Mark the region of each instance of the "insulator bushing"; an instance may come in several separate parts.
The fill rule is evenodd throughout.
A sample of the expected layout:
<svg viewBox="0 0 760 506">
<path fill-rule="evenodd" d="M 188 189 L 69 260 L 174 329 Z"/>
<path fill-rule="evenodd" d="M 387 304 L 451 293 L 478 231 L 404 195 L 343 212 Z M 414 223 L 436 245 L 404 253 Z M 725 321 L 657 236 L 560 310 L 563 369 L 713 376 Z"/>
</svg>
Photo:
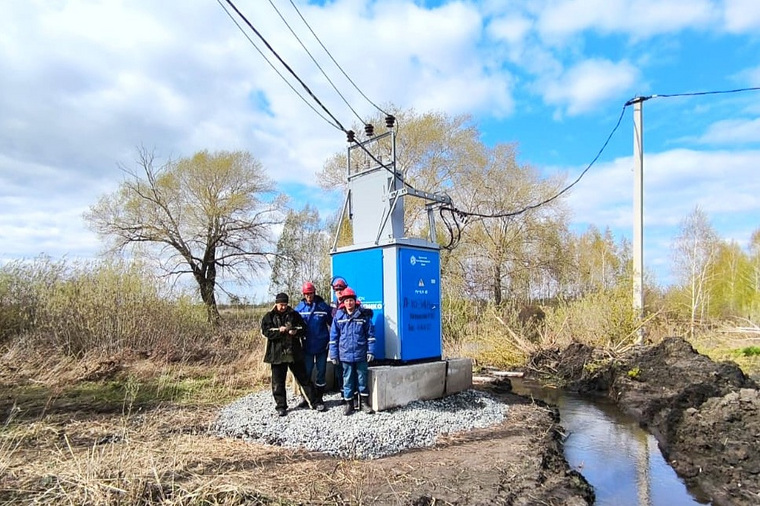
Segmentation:
<svg viewBox="0 0 760 506">
<path fill-rule="evenodd" d="M 347 142 L 351 143 L 354 142 L 355 142 L 355 133 L 353 130 L 349 130 L 346 132 L 347 136 Z"/>
<path fill-rule="evenodd" d="M 365 124 L 364 129 L 365 133 L 367 137 L 372 137 L 374 133 L 374 127 L 373 125 L 368 123 L 369 124 Z"/>
<path fill-rule="evenodd" d="M 388 115 L 385 117 L 385 121 L 387 128 L 393 128 L 394 126 L 395 121 L 395 117 L 392 115 Z"/>
</svg>

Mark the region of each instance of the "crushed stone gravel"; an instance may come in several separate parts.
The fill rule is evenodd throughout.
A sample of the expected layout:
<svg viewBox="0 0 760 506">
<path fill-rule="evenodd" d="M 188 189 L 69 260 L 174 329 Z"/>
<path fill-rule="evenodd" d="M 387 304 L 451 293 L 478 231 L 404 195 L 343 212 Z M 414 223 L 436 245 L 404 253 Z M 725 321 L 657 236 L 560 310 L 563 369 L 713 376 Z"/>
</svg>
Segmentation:
<svg viewBox="0 0 760 506">
<path fill-rule="evenodd" d="M 271 394 L 268 390 L 254 393 L 223 407 L 211 428 L 212 433 L 224 437 L 233 437 L 255 442 L 316 451 L 343 458 L 374 459 L 395 454 L 408 449 L 433 446 L 438 437 L 492 426 L 503 422 L 507 412 L 507 405 L 485 392 L 470 389 L 459 393 L 435 400 L 415 401 L 399 408 L 369 414 L 358 411 L 349 416 L 344 416 L 339 393 L 327 394 L 324 398 L 327 411 L 321 413 L 307 408 L 296 409 L 290 408 L 286 417 L 277 416 Z M 301 399 L 289 394 L 288 406 L 296 406 Z"/>
</svg>

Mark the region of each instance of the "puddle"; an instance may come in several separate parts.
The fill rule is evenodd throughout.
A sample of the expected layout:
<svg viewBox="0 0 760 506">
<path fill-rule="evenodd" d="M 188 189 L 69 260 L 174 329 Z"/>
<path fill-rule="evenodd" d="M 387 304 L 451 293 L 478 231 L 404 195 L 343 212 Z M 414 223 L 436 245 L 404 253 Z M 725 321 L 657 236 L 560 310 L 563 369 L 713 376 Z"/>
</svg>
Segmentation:
<svg viewBox="0 0 760 506">
<path fill-rule="evenodd" d="M 596 505 L 633 506 L 658 506 L 711 504 L 700 491 L 689 490 L 664 459 L 654 437 L 639 427 L 636 421 L 620 412 L 613 402 L 603 399 L 592 399 L 575 395 L 555 389 L 544 388 L 537 384 L 517 378 L 511 378 L 514 392 L 526 396 L 531 396 L 557 406 L 560 412 L 560 422 L 568 435 L 564 443 L 565 457 L 571 467 L 581 473 L 594 488 L 596 495 Z"/>
</svg>

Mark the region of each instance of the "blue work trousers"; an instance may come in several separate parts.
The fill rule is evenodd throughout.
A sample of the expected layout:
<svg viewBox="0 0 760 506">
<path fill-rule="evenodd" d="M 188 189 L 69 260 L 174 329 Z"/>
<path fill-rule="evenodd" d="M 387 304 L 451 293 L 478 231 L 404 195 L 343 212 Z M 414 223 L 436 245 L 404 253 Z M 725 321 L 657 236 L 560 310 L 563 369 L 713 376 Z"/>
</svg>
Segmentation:
<svg viewBox="0 0 760 506">
<path fill-rule="evenodd" d="M 343 376 L 343 398 L 347 400 L 352 399 L 357 392 L 363 396 L 369 396 L 368 379 L 368 361 L 362 361 L 360 362 L 342 362 Z"/>
<path fill-rule="evenodd" d="M 326 384 L 325 374 L 326 376 L 326 365 L 328 352 L 326 350 L 314 355 L 306 353 L 304 354 L 306 373 L 307 371 L 307 377 L 311 378 L 314 369 L 316 366 L 316 375 L 315 384 L 317 387 L 324 388 Z"/>
</svg>

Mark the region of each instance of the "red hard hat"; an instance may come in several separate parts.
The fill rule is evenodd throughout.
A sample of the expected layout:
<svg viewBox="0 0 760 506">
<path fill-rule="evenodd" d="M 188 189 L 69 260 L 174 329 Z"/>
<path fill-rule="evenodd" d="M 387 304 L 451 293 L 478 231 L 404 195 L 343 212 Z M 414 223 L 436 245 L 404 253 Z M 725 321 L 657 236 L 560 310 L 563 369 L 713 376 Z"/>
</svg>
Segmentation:
<svg viewBox="0 0 760 506">
<path fill-rule="evenodd" d="M 357 297 L 355 292 L 352 288 L 348 287 L 342 291 L 340 298 L 340 302 L 348 298 L 353 298 L 355 301 Z"/>
<path fill-rule="evenodd" d="M 303 283 L 302 289 L 302 293 L 305 294 L 314 294 L 316 291 L 314 284 L 308 281 Z"/>
<path fill-rule="evenodd" d="M 344 289 L 348 286 L 347 285 L 346 281 L 342 278 L 341 277 L 337 277 L 333 280 L 332 285 L 333 289 L 340 290 Z"/>
</svg>

